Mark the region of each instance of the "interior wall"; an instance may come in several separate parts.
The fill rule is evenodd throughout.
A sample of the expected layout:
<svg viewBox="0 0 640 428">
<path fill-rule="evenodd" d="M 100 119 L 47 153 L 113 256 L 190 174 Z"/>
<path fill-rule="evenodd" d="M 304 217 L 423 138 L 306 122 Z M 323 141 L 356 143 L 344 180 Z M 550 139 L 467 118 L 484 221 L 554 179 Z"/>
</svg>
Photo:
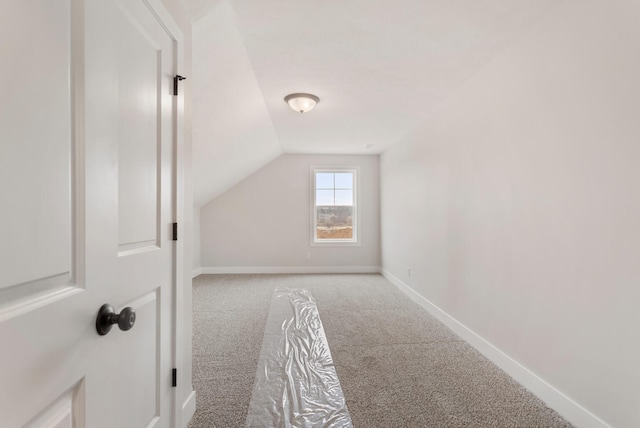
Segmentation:
<svg viewBox="0 0 640 428">
<path fill-rule="evenodd" d="M 618 427 L 639 426 L 640 344 L 638 337 L 640 289 L 640 166 L 640 12 L 632 1 L 564 2 L 506 50 L 447 101 L 441 111 L 381 156 L 381 232 L 383 269 L 447 313 L 605 423 Z"/>
<path fill-rule="evenodd" d="M 200 207 L 193 207 L 193 232 L 194 236 L 193 243 L 193 263 L 192 261 L 193 274 L 197 274 L 202 266 L 201 254 L 200 225 Z"/>
<path fill-rule="evenodd" d="M 379 215 L 379 155 L 314 155 L 286 154 L 279 157 L 223 194 L 201 208 L 201 249 L 204 272 L 256 272 L 353 271 L 377 271 L 380 264 Z M 359 187 L 360 245 L 323 247 L 310 245 L 311 235 L 310 229 L 311 199 L 310 170 L 311 166 L 360 166 Z"/>
</svg>

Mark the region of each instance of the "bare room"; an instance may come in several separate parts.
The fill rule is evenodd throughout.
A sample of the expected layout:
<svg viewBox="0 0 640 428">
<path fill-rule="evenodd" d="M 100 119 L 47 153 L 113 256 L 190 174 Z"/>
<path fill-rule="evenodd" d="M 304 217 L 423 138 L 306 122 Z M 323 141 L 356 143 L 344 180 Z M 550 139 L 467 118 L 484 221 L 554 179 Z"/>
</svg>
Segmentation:
<svg viewBox="0 0 640 428">
<path fill-rule="evenodd" d="M 0 117 L 1 274 L 0 279 L 0 427 L 367 427 L 633 428 L 640 426 L 640 340 L 638 336 L 640 288 L 640 3 L 634 0 L 329 1 L 287 0 L 9 0 L 0 6 L 1 76 L 7 87 Z"/>
</svg>

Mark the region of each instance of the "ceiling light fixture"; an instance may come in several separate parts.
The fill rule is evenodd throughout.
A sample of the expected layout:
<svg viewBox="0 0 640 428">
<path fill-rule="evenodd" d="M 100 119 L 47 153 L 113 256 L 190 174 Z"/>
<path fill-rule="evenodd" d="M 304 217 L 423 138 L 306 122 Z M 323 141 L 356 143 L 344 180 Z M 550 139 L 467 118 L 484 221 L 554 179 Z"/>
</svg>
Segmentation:
<svg viewBox="0 0 640 428">
<path fill-rule="evenodd" d="M 286 96 L 284 100 L 293 110 L 302 114 L 309 111 L 313 109 L 318 102 L 320 101 L 318 97 L 314 95 L 306 93 L 294 93 Z"/>
</svg>

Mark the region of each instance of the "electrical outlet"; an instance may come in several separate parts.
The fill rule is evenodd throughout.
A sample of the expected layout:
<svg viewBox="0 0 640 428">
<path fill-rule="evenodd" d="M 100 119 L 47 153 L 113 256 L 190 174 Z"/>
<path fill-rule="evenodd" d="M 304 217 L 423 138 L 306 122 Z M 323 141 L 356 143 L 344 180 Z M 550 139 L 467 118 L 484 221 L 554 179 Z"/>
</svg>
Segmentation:
<svg viewBox="0 0 640 428">
<path fill-rule="evenodd" d="M 306 258 L 309 259 L 311 259 L 311 252 L 307 252 L 306 254 Z"/>
</svg>

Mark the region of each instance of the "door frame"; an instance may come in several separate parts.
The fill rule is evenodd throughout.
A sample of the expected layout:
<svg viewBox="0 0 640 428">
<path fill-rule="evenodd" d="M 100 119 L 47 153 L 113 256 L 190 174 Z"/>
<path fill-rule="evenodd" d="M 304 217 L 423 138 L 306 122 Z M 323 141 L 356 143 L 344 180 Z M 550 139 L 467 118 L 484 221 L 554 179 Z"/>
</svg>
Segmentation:
<svg viewBox="0 0 640 428">
<path fill-rule="evenodd" d="M 185 179 L 184 116 L 185 112 L 184 91 L 179 91 L 179 95 L 173 97 L 173 105 L 174 135 L 172 136 L 173 152 L 173 205 L 172 221 L 178 224 L 178 239 L 173 242 L 173 278 L 171 291 L 173 304 L 171 311 L 171 357 L 172 367 L 176 368 L 179 374 L 184 372 L 185 364 L 191 364 L 186 360 L 183 350 L 185 341 L 184 334 L 185 328 L 184 289 L 185 285 L 184 278 L 185 224 Z M 173 42 L 174 57 L 173 74 L 176 75 L 184 72 L 185 66 L 185 44 L 183 32 L 167 9 L 162 0 L 143 0 L 153 14 L 163 27 Z M 182 391 L 180 379 L 178 376 L 178 386 L 173 388 L 172 395 L 172 409 L 166 409 L 171 411 L 172 425 L 176 427 L 185 427 L 195 411 L 195 396 L 192 391 L 185 403 L 181 402 L 180 390 Z M 191 385 L 190 380 L 184 384 Z"/>
</svg>

